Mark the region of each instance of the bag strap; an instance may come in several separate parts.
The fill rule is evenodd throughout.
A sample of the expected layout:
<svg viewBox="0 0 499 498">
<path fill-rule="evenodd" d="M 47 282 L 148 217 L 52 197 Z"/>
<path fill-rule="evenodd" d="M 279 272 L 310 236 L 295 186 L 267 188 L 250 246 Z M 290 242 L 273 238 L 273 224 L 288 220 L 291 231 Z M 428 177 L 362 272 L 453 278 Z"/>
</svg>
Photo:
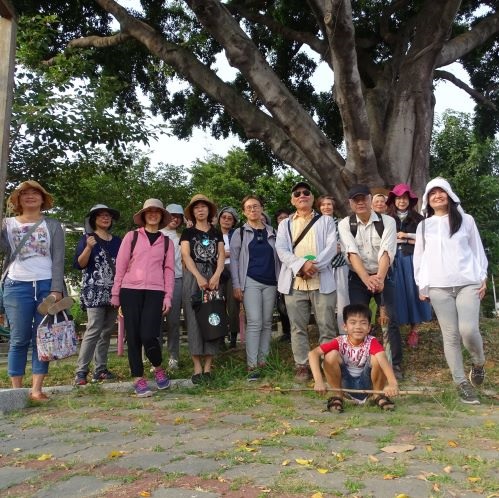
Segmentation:
<svg viewBox="0 0 499 498">
<path fill-rule="evenodd" d="M 303 239 L 308 232 L 312 227 L 318 220 L 322 215 L 317 213 L 313 218 L 307 225 L 293 243 L 292 250 L 293 248 L 293 252 L 297 246 Z M 290 233 L 290 237 L 291 239 L 290 222 L 290 221 L 288 221 L 288 229 Z"/>
<path fill-rule="evenodd" d="M 31 236 L 39 225 L 44 221 L 43 217 L 32 225 L 15 248 L 10 257 L 6 267 L 2 275 L 1 280 L 3 282 L 7 276 L 9 267 L 14 261 L 27 241 Z"/>
<path fill-rule="evenodd" d="M 383 220 L 382 215 L 377 214 L 378 218 L 378 220 L 374 221 L 374 225 L 377 232 L 381 239 L 384 231 L 384 224 Z M 349 218 L 350 230 L 354 238 L 356 237 L 358 225 L 357 219 L 355 214 L 352 214 Z"/>
</svg>

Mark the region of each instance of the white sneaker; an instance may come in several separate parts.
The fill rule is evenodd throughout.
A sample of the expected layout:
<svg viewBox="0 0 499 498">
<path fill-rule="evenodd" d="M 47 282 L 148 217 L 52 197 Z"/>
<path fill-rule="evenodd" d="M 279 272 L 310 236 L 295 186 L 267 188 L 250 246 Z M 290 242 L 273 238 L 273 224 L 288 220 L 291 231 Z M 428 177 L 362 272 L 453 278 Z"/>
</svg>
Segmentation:
<svg viewBox="0 0 499 498">
<path fill-rule="evenodd" d="M 178 360 L 174 359 L 175 358 L 170 358 L 168 362 L 168 370 L 177 370 L 178 368 Z"/>
</svg>

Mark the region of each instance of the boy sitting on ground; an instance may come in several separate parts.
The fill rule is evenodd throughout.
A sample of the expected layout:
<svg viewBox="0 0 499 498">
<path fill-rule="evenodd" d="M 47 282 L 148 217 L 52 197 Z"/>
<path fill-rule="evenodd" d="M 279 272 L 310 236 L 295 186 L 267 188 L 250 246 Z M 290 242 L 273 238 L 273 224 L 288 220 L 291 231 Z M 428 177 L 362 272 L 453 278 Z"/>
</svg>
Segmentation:
<svg viewBox="0 0 499 498">
<path fill-rule="evenodd" d="M 397 396 L 399 392 L 398 385 L 392 367 L 387 358 L 382 346 L 375 337 L 369 335 L 371 319 L 371 310 L 363 304 L 352 304 L 344 307 L 343 312 L 343 318 L 346 335 L 341 335 L 329 342 L 318 346 L 309 353 L 309 362 L 315 383 L 314 390 L 323 396 L 328 391 L 323 378 L 319 359 L 324 356 L 323 367 L 327 382 L 331 388 L 336 389 L 375 390 L 384 392 L 374 396 L 373 403 L 383 410 L 393 410 L 395 405 L 387 396 Z M 339 412 L 343 412 L 343 391 L 338 391 L 338 395 L 328 398 L 327 409 Z M 368 395 L 363 393 L 355 393 L 351 396 L 360 402 L 364 402 Z"/>
</svg>

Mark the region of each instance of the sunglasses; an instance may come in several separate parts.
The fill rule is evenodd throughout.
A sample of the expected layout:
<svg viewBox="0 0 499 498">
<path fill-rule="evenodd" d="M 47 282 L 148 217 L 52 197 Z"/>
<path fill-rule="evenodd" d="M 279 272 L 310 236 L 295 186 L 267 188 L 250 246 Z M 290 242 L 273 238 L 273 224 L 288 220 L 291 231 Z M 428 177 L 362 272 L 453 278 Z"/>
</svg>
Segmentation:
<svg viewBox="0 0 499 498">
<path fill-rule="evenodd" d="M 303 189 L 305 190 L 297 190 L 293 192 L 293 196 L 296 198 L 298 198 L 302 195 L 306 197 L 310 196 L 311 195 L 311 191 L 307 189 Z"/>
</svg>

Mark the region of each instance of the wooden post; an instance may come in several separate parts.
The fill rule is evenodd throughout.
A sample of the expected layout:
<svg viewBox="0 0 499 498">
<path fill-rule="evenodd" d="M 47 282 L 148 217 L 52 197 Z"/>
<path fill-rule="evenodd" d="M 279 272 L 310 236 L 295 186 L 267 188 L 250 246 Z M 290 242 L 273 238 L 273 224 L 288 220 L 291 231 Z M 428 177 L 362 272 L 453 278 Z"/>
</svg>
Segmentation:
<svg viewBox="0 0 499 498">
<path fill-rule="evenodd" d="M 9 151 L 9 142 L 13 95 L 13 87 L 15 60 L 16 32 L 17 28 L 16 15 L 12 4 L 10 0 L 0 0 L 0 220 L 3 216 L 3 211 L 6 179 L 7 177 L 7 166 Z"/>
</svg>

